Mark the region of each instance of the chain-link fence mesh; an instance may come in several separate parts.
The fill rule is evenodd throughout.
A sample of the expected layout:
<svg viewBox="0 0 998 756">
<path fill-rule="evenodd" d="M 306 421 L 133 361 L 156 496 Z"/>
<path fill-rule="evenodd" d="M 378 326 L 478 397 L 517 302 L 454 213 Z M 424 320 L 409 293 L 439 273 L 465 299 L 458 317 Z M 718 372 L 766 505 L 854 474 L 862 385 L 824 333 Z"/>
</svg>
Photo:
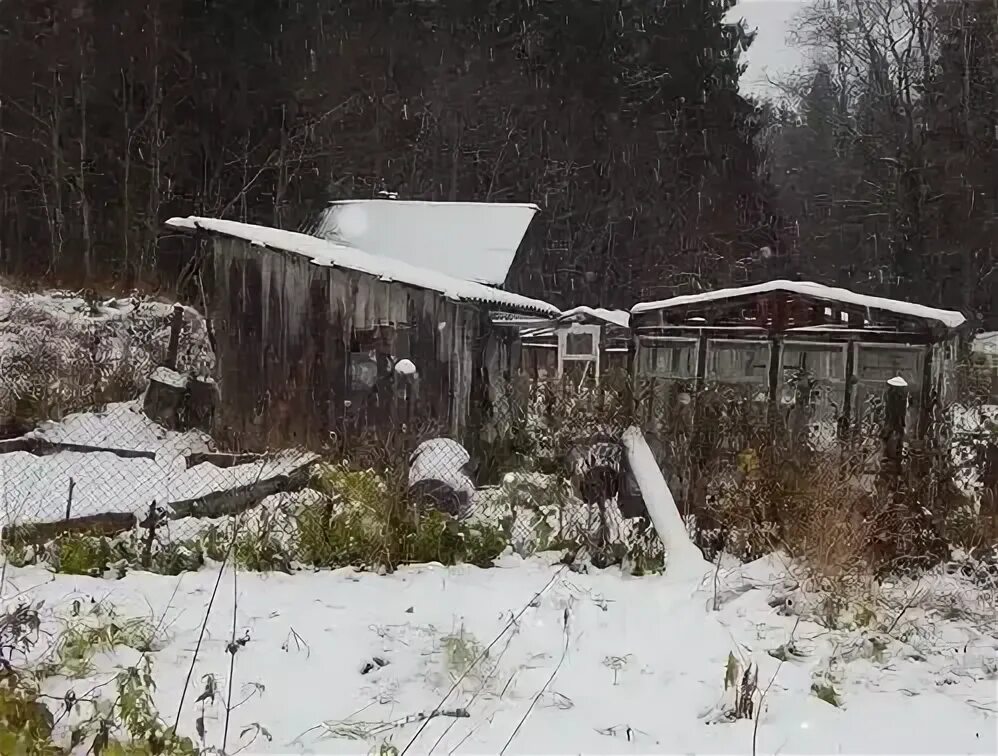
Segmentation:
<svg viewBox="0 0 998 756">
<path fill-rule="evenodd" d="M 662 555 L 622 447 L 623 430 L 634 424 L 643 430 L 692 533 L 709 555 L 722 548 L 750 557 L 796 537 L 804 522 L 824 529 L 847 516 L 860 518 L 872 541 L 894 532 L 880 548 L 891 558 L 906 550 L 932 548 L 923 530 L 950 539 L 994 538 L 998 510 L 998 416 L 995 406 L 965 390 L 959 404 L 935 412 L 920 438 L 908 428 L 907 443 L 893 447 L 883 393 L 872 392 L 850 424 L 843 424 L 837 386 L 783 387 L 774 399 L 765 385 L 708 385 L 632 376 L 620 368 L 588 378 L 494 381 L 474 432 L 453 439 L 441 421 L 374 429 L 358 424 L 326 449 L 277 449 L 265 454 L 240 454 L 208 435 L 205 418 L 177 409 L 198 387 L 210 389 L 211 352 L 205 321 L 186 310 L 174 355 L 170 354 L 172 306 L 135 300 L 102 301 L 37 295 L 13 299 L 0 329 L 5 440 L 0 441 L 0 486 L 6 552 L 15 559 L 55 562 L 66 571 L 108 570 L 127 563 L 171 573 L 230 555 L 251 569 L 396 564 L 426 560 L 488 563 L 508 545 L 521 554 L 559 548 L 604 563 Z M 160 370 L 147 391 L 155 367 L 175 360 L 176 370 Z"/>
</svg>

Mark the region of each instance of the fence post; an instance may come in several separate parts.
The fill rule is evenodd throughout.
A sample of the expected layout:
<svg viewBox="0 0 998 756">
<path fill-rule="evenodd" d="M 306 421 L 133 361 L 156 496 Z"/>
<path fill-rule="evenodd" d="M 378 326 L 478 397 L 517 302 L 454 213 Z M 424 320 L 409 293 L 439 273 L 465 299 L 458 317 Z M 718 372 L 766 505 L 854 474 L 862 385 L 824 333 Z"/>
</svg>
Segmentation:
<svg viewBox="0 0 998 756">
<path fill-rule="evenodd" d="M 151 563 L 152 549 L 156 536 L 156 532 L 158 524 L 158 515 L 156 503 L 154 499 L 150 505 L 146 521 L 141 524 L 147 526 L 147 533 L 144 540 L 141 558 L 141 563 L 144 568 L 148 569 Z"/>
<path fill-rule="evenodd" d="M 73 495 L 75 487 L 75 482 L 74 478 L 70 477 L 69 480 L 68 494 L 66 508 L 65 520 L 69 521 L 71 518 Z"/>
<path fill-rule="evenodd" d="M 171 370 L 176 370 L 178 358 L 180 336 L 183 324 L 183 317 L 184 315 L 183 306 L 178 303 L 174 305 L 174 309 L 171 324 L 170 338 L 167 353 L 165 366 Z"/>
<path fill-rule="evenodd" d="M 998 537 L 998 440 L 989 440 L 984 448 L 982 477 L 983 489 L 980 510 L 982 518 L 986 521 L 990 521 L 990 533 L 992 537 Z"/>
<path fill-rule="evenodd" d="M 882 432 L 882 437 L 884 445 L 883 474 L 896 478 L 900 476 L 902 468 L 902 454 L 904 442 L 905 426 L 909 396 L 908 386 L 905 380 L 898 376 L 887 381 L 887 388 L 884 395 L 884 426 Z"/>
</svg>

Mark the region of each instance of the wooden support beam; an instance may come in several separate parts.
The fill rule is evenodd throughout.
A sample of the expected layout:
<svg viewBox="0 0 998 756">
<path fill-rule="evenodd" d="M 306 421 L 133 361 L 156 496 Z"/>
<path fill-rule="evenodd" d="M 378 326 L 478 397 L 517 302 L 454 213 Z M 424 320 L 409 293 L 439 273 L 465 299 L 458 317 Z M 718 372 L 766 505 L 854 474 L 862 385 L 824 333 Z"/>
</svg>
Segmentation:
<svg viewBox="0 0 998 756">
<path fill-rule="evenodd" d="M 850 340 L 847 345 L 846 353 L 845 385 L 842 412 L 839 419 L 838 428 L 840 441 L 848 438 L 853 420 L 853 405 L 857 380 L 856 369 L 856 349 L 854 340 Z"/>
</svg>

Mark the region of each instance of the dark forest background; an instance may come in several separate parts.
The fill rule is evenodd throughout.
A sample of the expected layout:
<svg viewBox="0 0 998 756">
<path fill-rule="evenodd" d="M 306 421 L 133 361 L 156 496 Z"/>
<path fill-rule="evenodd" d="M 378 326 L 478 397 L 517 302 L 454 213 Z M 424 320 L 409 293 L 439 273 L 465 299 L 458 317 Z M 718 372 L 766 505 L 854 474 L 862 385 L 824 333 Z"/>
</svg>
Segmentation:
<svg viewBox="0 0 998 756">
<path fill-rule="evenodd" d="M 3 0 L 0 4 L 0 270 L 62 283 L 172 288 L 188 279 L 190 246 L 163 231 L 162 221 L 172 215 L 202 214 L 298 229 L 329 199 L 372 196 L 387 189 L 406 199 L 536 201 L 541 207 L 510 284 L 554 303 L 629 307 L 634 301 L 777 276 L 798 276 L 957 309 L 998 328 L 998 2 L 994 0 L 818 0 L 801 14 L 795 35 L 812 63 L 783 85 L 784 104 L 755 103 L 739 91 L 740 55 L 753 41 L 749 30 L 722 22 L 732 0 L 172 0 Z"/>
</svg>

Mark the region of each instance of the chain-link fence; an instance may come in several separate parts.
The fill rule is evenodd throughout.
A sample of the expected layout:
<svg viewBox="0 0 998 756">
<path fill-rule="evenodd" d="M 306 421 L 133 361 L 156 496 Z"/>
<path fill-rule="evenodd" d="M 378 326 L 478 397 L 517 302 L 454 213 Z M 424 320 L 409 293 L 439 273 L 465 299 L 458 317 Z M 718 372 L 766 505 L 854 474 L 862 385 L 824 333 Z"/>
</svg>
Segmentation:
<svg viewBox="0 0 998 756">
<path fill-rule="evenodd" d="M 964 394 L 962 403 L 935 413 L 926 435 L 895 444 L 886 388 L 849 428 L 819 386 L 771 397 L 763 385 L 694 386 L 691 382 L 635 379 L 619 368 L 594 381 L 513 379 L 493 384 L 475 432 L 451 439 L 437 422 L 353 431 L 318 450 L 283 449 L 264 454 L 239 454 L 207 434 L 203 416 L 179 410 L 196 390 L 210 390 L 211 351 L 205 322 L 187 312 L 171 349 L 172 307 L 133 300 L 100 303 L 68 295 L 54 305 L 51 297 L 42 303 L 26 297 L 13 302 L 0 332 L 6 439 L 0 442 L 0 474 L 5 550 L 10 559 L 51 562 L 64 571 L 101 572 L 132 564 L 170 573 L 231 556 L 252 569 L 396 564 L 426 560 L 489 563 L 509 545 L 521 555 L 556 548 L 602 565 L 630 558 L 639 567 L 663 556 L 623 450 L 622 433 L 631 424 L 642 428 L 691 531 L 709 556 L 722 548 L 748 557 L 792 541 L 814 541 L 814 531 L 833 533 L 849 518 L 857 518 L 870 542 L 893 535 L 878 547 L 890 559 L 907 550 L 931 551 L 924 530 L 950 541 L 994 538 L 998 503 L 998 417 L 993 406 Z"/>
</svg>

